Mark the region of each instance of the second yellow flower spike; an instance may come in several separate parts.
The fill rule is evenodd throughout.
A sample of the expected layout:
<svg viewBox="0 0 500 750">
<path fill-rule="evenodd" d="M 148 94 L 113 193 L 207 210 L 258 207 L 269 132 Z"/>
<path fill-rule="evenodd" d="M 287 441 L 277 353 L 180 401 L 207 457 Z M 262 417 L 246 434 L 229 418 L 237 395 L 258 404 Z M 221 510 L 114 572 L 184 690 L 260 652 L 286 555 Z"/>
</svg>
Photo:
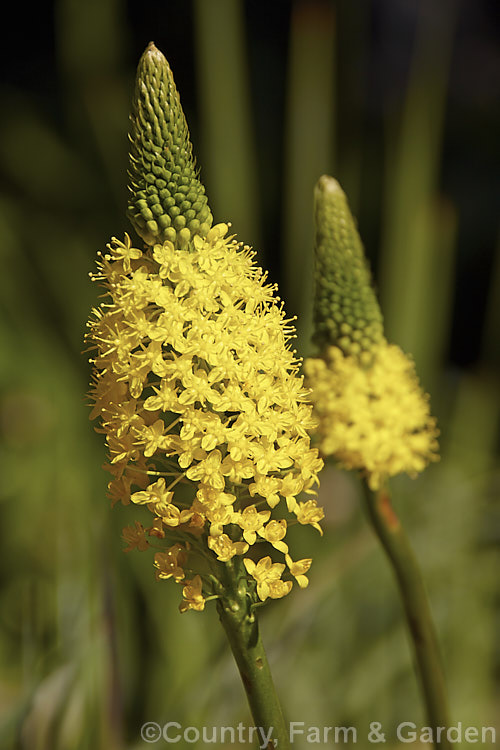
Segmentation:
<svg viewBox="0 0 500 750">
<path fill-rule="evenodd" d="M 438 457 L 436 420 L 430 415 L 429 400 L 420 388 L 413 363 L 397 346 L 389 344 L 384 337 L 382 317 L 372 284 L 362 245 L 344 193 L 336 180 L 323 175 L 315 189 L 316 248 L 315 339 L 321 347 L 320 357 L 305 360 L 305 371 L 319 423 L 318 440 L 320 451 L 325 456 L 334 456 L 344 468 L 362 470 L 372 490 L 378 490 L 388 477 L 405 472 L 413 477 Z"/>
</svg>

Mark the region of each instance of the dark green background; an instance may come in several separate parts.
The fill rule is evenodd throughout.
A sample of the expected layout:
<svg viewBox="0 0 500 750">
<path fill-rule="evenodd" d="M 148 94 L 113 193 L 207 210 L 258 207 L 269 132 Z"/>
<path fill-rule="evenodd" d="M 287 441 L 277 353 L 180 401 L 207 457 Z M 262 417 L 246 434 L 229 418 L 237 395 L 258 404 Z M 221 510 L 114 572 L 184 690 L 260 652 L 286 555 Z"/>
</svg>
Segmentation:
<svg viewBox="0 0 500 750">
<path fill-rule="evenodd" d="M 413 354 L 442 429 L 442 460 L 417 480 L 396 479 L 393 491 L 425 573 L 443 647 L 454 720 L 477 726 L 494 723 L 498 698 L 499 388 L 498 144 L 500 60 L 497 3 L 484 0 L 395 0 L 308 2 L 215 0 L 148 2 L 62 0 L 28 7 L 13 5 L 9 23 L 3 25 L 0 136 L 0 513 L 0 747 L 45 750 L 144 747 L 139 737 L 142 722 L 172 720 L 195 726 L 250 724 L 244 696 L 214 612 L 177 614 L 179 593 L 173 584 L 155 582 L 149 553 L 123 555 L 120 529 L 134 518 L 133 509 L 108 509 L 102 440 L 92 432 L 84 397 L 89 375 L 82 342 L 86 318 L 99 293 L 88 279 L 97 251 L 129 228 L 125 220 L 128 110 L 137 59 L 152 39 L 170 61 L 192 133 L 195 150 L 216 220 L 230 220 L 241 239 L 254 245 L 298 324 L 298 352 L 311 353 L 312 186 L 323 172 L 335 174 L 347 192 L 374 270 L 389 337 Z M 400 609 L 388 567 L 362 516 L 354 478 L 327 467 L 319 496 L 326 509 L 325 536 L 301 528 L 293 543 L 298 556 L 314 555 L 310 587 L 264 609 L 261 623 L 277 685 L 289 719 L 319 725 L 357 725 L 363 733 L 369 721 L 383 721 L 390 744 L 398 721 L 423 721 Z"/>
</svg>

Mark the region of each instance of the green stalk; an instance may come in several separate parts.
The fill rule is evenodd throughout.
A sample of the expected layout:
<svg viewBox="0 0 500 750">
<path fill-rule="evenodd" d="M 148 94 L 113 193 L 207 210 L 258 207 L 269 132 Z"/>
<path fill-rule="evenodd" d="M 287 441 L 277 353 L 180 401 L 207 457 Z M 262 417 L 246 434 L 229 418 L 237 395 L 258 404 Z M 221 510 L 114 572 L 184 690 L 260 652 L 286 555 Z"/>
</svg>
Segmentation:
<svg viewBox="0 0 500 750">
<path fill-rule="evenodd" d="M 226 565 L 227 574 L 223 592 L 218 601 L 218 612 L 241 676 L 254 722 L 258 732 L 257 738 L 260 748 L 265 738 L 270 737 L 266 750 L 273 750 L 278 747 L 282 750 L 286 750 L 290 747 L 288 730 L 286 726 L 259 631 L 257 613 L 251 610 L 246 578 L 242 576 L 238 579 L 238 571 L 233 564 L 231 560 Z"/>
<path fill-rule="evenodd" d="M 392 505 L 387 488 L 373 493 L 364 482 L 364 497 L 370 520 L 391 563 L 397 580 L 413 645 L 417 670 L 429 726 L 433 728 L 433 736 L 439 737 L 435 730 L 438 727 L 450 727 L 445 682 L 440 652 L 427 594 L 419 566 L 412 549 L 410 542 Z M 451 744 L 444 735 L 434 741 L 434 747 L 440 750 L 451 750 Z"/>
</svg>

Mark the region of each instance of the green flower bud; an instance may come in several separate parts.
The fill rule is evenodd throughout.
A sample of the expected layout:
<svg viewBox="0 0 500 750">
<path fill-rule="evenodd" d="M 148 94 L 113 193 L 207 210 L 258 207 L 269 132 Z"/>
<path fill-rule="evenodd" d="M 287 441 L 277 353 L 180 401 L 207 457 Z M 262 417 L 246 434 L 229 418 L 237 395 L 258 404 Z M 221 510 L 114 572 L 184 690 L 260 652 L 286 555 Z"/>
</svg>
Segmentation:
<svg viewBox="0 0 500 750">
<path fill-rule="evenodd" d="M 337 346 L 347 355 L 353 355 L 363 364 L 370 364 L 372 348 L 384 341 L 383 318 L 372 285 L 371 276 L 365 257 L 362 243 L 348 205 L 347 199 L 338 182 L 332 177 L 322 176 L 316 185 L 314 194 L 316 234 L 315 247 L 315 260 L 314 341 L 323 349 L 327 346 Z"/>
<path fill-rule="evenodd" d="M 199 180 L 190 140 L 189 132 L 171 70 L 165 57 L 151 41 L 138 64 L 134 99 L 131 115 L 129 185 L 130 193 L 127 214 L 134 228 L 146 243 L 150 245 L 169 240 L 184 248 L 195 233 L 205 237 L 213 222 L 204 187 Z"/>
</svg>

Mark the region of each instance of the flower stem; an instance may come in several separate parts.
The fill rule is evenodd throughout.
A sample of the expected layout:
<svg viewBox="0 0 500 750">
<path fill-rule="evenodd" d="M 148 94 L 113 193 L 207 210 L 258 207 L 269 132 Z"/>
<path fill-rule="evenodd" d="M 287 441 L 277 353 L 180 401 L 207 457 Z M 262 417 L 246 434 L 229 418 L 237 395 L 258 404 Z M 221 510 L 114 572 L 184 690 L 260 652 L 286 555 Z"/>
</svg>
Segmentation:
<svg viewBox="0 0 500 750">
<path fill-rule="evenodd" d="M 266 750 L 273 750 L 278 747 L 282 750 L 289 749 L 289 735 L 275 688 L 267 659 L 259 632 L 257 613 L 251 610 L 246 580 L 243 576 L 238 581 L 237 572 L 231 561 L 226 564 L 227 575 L 223 593 L 218 601 L 218 611 L 242 679 L 257 732 L 256 737 L 257 745 L 261 747 L 264 740 L 268 741 Z"/>
<path fill-rule="evenodd" d="M 392 565 L 398 584 L 414 649 L 417 670 L 429 725 L 433 729 L 434 747 L 440 750 L 451 750 L 451 745 L 446 736 L 446 730 L 449 726 L 449 721 L 446 688 L 440 652 L 427 594 L 419 566 L 412 549 L 410 542 L 392 505 L 389 493 L 386 488 L 373 493 L 364 482 L 364 497 L 370 520 Z M 440 732 L 436 732 L 436 727 L 444 727 Z"/>
</svg>

